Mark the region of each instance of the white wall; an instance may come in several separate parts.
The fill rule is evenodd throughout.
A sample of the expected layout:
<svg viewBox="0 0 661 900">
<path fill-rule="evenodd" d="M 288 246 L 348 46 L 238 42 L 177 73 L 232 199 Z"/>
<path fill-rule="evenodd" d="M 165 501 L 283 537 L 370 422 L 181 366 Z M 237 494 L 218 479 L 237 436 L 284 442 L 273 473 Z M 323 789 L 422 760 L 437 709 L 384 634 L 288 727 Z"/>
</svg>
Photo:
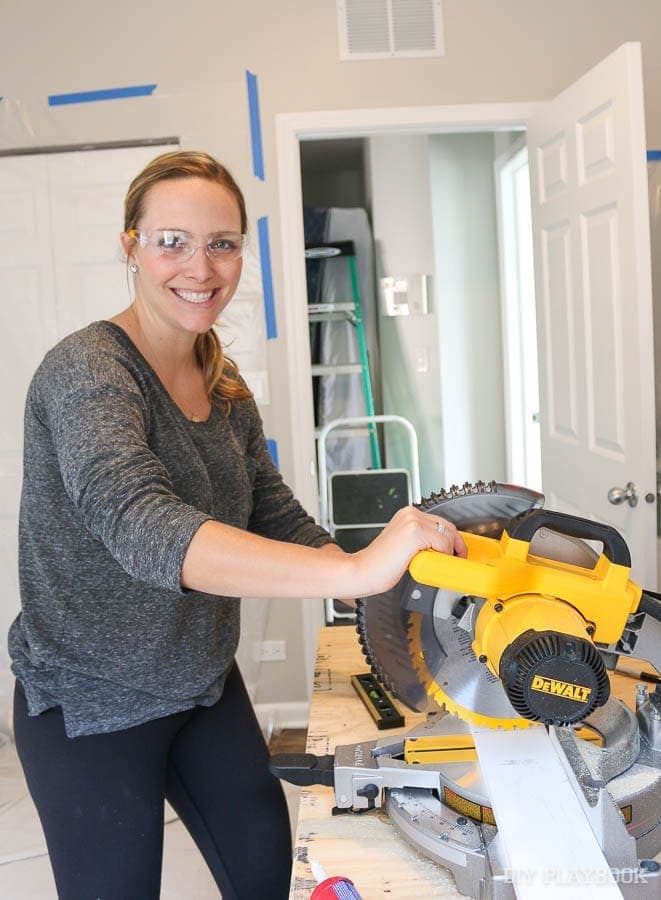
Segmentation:
<svg viewBox="0 0 661 900">
<path fill-rule="evenodd" d="M 379 278 L 430 274 L 434 285 L 434 252 L 428 138 L 423 135 L 402 135 L 370 138 L 368 142 L 367 167 L 375 248 L 377 285 Z M 429 314 L 391 317 L 379 312 L 380 363 L 384 413 L 404 416 L 410 420 L 417 433 L 420 451 L 420 466 L 423 497 L 444 485 L 442 454 L 438 452 L 442 439 L 442 413 L 439 362 L 438 315 L 435 296 Z M 399 428 L 388 426 L 386 430 L 386 462 L 389 467 L 409 467 L 408 443 Z M 424 359 L 427 365 L 425 372 L 416 362 Z"/>
<path fill-rule="evenodd" d="M 494 138 L 492 134 L 451 134 L 430 137 L 430 164 L 439 314 L 441 383 L 443 418 L 442 450 L 446 482 L 460 485 L 467 481 L 506 480 L 506 467 L 500 297 L 493 165 L 494 157 Z"/>
<path fill-rule="evenodd" d="M 433 59 L 339 62 L 335 4 L 324 0 L 245 0 L 241 3 L 223 4 L 202 0 L 184 7 L 176 0 L 162 0 L 156 5 L 118 0 L 110 5 L 25 0 L 4 4 L 0 40 L 0 148 L 11 148 L 178 136 L 184 147 L 200 147 L 220 157 L 234 172 L 246 193 L 251 221 L 264 214 L 270 217 L 276 308 L 281 323 L 286 300 L 281 291 L 280 249 L 287 236 L 279 228 L 274 118 L 277 113 L 324 109 L 542 100 L 552 97 L 627 39 L 642 41 L 649 146 L 661 147 L 661 35 L 658 0 L 446 0 L 444 4 L 446 57 Z M 268 636 L 288 639 L 289 661 L 265 668 L 263 699 L 305 700 L 300 603 L 283 601 L 272 606 Z M 282 334 L 268 342 L 271 405 L 263 409 L 267 434 L 277 439 L 285 478 L 292 479 L 291 453 L 296 430 L 290 424 L 289 391 L 286 376 L 287 338 Z M 153 97 L 50 108 L 47 95 L 147 83 L 159 85 Z M 258 74 L 266 179 L 263 183 L 253 176 L 245 81 L 246 68 Z"/>
<path fill-rule="evenodd" d="M 499 279 L 493 166 L 495 145 L 493 133 L 438 135 L 407 135 L 370 138 L 367 157 L 378 277 L 428 273 L 432 275 L 432 304 L 430 314 L 379 318 L 384 412 L 408 416 L 418 433 L 423 496 L 448 485 L 480 480 L 505 480 L 506 468 Z M 406 455 L 400 440 L 389 441 L 388 465 L 406 465 Z"/>
</svg>

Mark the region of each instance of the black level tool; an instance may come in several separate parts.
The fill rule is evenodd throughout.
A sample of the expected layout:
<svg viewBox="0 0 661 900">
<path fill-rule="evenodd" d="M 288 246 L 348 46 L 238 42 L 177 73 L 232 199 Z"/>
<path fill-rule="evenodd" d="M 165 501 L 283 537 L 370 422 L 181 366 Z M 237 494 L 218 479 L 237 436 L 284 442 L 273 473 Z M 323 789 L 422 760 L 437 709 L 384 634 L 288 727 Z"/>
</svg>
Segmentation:
<svg viewBox="0 0 661 900">
<path fill-rule="evenodd" d="M 351 683 L 380 730 L 404 726 L 405 719 L 393 704 L 390 698 L 374 676 L 370 673 L 351 675 Z"/>
</svg>

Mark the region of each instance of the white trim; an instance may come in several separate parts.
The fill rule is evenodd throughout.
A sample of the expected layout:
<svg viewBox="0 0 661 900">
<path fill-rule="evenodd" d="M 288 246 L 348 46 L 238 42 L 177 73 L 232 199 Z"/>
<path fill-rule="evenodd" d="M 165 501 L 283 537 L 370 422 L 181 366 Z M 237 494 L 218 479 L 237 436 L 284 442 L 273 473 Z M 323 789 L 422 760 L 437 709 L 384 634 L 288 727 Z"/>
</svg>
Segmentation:
<svg viewBox="0 0 661 900">
<path fill-rule="evenodd" d="M 506 152 L 496 159 L 494 165 L 496 188 L 500 270 L 501 324 L 503 347 L 507 450 L 507 476 L 510 483 L 522 484 L 541 492 L 541 457 L 539 425 L 532 420 L 535 413 L 539 414 L 537 336 L 535 306 L 532 225 L 530 221 L 530 197 L 522 194 L 518 176 L 524 170 L 528 179 L 528 149 L 525 137 L 516 141 Z"/>
<path fill-rule="evenodd" d="M 513 251 L 516 246 L 516 237 L 512 211 L 512 170 L 520 156 L 527 153 L 527 143 L 523 135 L 494 160 L 501 306 L 501 335 L 503 350 L 503 378 L 505 397 L 507 468 L 507 480 L 513 483 L 524 483 L 517 480 L 519 469 L 515 464 L 516 453 L 523 455 L 523 439 L 518 439 L 518 432 L 522 426 L 523 415 L 518 405 L 513 404 L 515 388 L 521 384 L 520 324 L 518 310 L 518 273 Z"/>
<path fill-rule="evenodd" d="M 263 731 L 270 737 L 272 733 L 276 732 L 282 729 L 307 729 L 309 720 L 309 703 L 304 701 L 298 702 L 270 703 L 255 703 L 254 708 Z"/>
<path fill-rule="evenodd" d="M 294 491 L 307 510 L 316 511 L 318 506 L 312 390 L 308 336 L 306 280 L 304 257 L 301 251 L 304 241 L 299 141 L 303 139 L 331 139 L 402 133 L 442 133 L 523 129 L 528 119 L 544 105 L 538 102 L 526 102 L 387 108 L 332 110 L 278 114 L 275 118 L 283 283 L 282 292 L 287 301 L 282 306 L 287 347 L 288 382 L 290 386 L 291 413 L 290 420 Z M 307 688 L 311 695 L 318 629 L 324 624 L 323 604 L 305 600 L 302 605 L 303 647 Z"/>
<path fill-rule="evenodd" d="M 278 159 L 281 164 L 279 139 L 288 133 L 296 142 L 301 139 L 333 139 L 391 133 L 450 133 L 454 132 L 511 130 L 522 129 L 529 118 L 540 110 L 544 104 L 537 102 L 517 103 L 468 104 L 437 106 L 372 108 L 286 113 L 276 115 L 276 136 L 278 140 Z"/>
</svg>

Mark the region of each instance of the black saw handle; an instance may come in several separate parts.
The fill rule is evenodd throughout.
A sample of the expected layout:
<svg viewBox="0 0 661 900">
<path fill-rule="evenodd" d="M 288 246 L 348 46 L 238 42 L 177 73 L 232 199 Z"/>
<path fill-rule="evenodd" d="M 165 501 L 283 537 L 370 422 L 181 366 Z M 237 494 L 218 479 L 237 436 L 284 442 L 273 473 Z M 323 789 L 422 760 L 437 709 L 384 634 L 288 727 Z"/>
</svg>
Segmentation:
<svg viewBox="0 0 661 900">
<path fill-rule="evenodd" d="M 544 526 L 568 536 L 587 540 L 602 541 L 604 549 L 604 554 L 612 563 L 631 568 L 631 558 L 629 549 L 624 539 L 616 529 L 605 524 L 563 513 L 542 509 L 538 509 L 530 512 L 514 524 L 511 529 L 507 529 L 511 538 L 530 542 L 537 531 Z"/>
<path fill-rule="evenodd" d="M 334 787 L 334 755 L 328 755 L 321 757 L 309 753 L 298 754 L 280 753 L 269 758 L 269 770 L 278 778 L 301 787 L 319 784 Z"/>
</svg>

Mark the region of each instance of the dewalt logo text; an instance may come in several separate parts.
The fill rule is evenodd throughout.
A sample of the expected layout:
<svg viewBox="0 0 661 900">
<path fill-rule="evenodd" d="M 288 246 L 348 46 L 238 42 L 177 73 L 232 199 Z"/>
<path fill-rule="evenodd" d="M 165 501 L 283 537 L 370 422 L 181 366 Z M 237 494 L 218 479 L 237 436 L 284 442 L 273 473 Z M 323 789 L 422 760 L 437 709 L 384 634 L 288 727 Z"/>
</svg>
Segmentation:
<svg viewBox="0 0 661 900">
<path fill-rule="evenodd" d="M 593 690 L 589 687 L 546 678 L 538 675 L 533 678 L 531 688 L 534 690 L 555 695 L 561 697 L 583 703 L 587 702 Z"/>
</svg>

